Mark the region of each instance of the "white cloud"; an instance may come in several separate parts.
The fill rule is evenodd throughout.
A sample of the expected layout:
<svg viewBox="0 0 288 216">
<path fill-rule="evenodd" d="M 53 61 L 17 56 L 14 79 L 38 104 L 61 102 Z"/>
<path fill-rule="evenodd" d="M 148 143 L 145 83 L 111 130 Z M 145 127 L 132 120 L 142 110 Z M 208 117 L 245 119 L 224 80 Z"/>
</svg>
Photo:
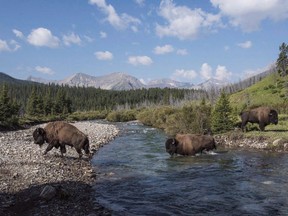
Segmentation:
<svg viewBox="0 0 288 216">
<path fill-rule="evenodd" d="M 218 65 L 216 71 L 215 78 L 221 80 L 229 80 L 230 76 L 231 78 L 232 73 L 230 71 L 229 72 L 225 66 Z"/>
<path fill-rule="evenodd" d="M 250 41 L 245 41 L 247 42 L 239 43 L 237 45 L 242 48 L 247 49 L 252 47 L 252 42 Z"/>
<path fill-rule="evenodd" d="M 34 69 L 38 72 L 45 74 L 52 75 L 54 74 L 54 71 L 50 68 L 46 67 L 36 66 Z"/>
<path fill-rule="evenodd" d="M 71 44 L 75 44 L 80 45 L 82 41 L 81 40 L 79 36 L 74 33 L 70 33 L 69 35 L 64 35 L 63 37 L 63 41 L 66 46 L 70 46 Z"/>
<path fill-rule="evenodd" d="M 8 43 L 7 41 L 3 40 L 0 39 L 0 52 L 10 52 L 17 51 L 21 46 L 14 40 L 12 40 Z"/>
<path fill-rule="evenodd" d="M 111 52 L 107 51 L 99 51 L 94 53 L 97 59 L 100 60 L 112 60 L 113 58 L 113 54 Z"/>
<path fill-rule="evenodd" d="M 59 39 L 51 33 L 51 31 L 45 28 L 40 28 L 30 31 L 32 32 L 28 35 L 27 40 L 29 43 L 35 46 L 46 46 L 52 48 L 58 47 L 59 45 Z"/>
<path fill-rule="evenodd" d="M 179 55 L 185 56 L 183 55 L 188 55 L 188 51 L 185 49 L 178 49 L 176 53 Z"/>
<path fill-rule="evenodd" d="M 102 31 L 100 33 L 100 38 L 107 38 L 107 33 Z"/>
<path fill-rule="evenodd" d="M 178 80 L 185 79 L 186 81 L 188 80 L 192 80 L 198 76 L 197 72 L 193 70 L 186 70 L 182 69 L 178 69 L 172 74 L 171 79 Z"/>
<path fill-rule="evenodd" d="M 162 0 L 160 4 L 159 15 L 163 17 L 168 23 L 167 25 L 156 24 L 156 31 L 157 35 L 161 37 L 168 36 L 173 36 L 178 38 L 182 40 L 187 39 L 195 39 L 198 35 L 201 30 L 215 29 L 223 24 L 221 24 L 221 19 L 220 15 L 216 15 L 207 13 L 199 9 L 191 9 L 185 6 L 176 6 L 172 0 Z"/>
<path fill-rule="evenodd" d="M 212 76 L 212 67 L 207 63 L 203 63 L 201 67 L 200 72 L 201 77 L 203 77 L 205 79 L 210 79 Z"/>
<path fill-rule="evenodd" d="M 0 52 L 9 51 L 11 51 L 9 46 L 7 42 L 3 40 L 0 39 Z"/>
<path fill-rule="evenodd" d="M 136 66 L 139 65 L 149 65 L 153 63 L 152 59 L 150 57 L 146 56 L 130 56 L 128 59 L 128 63 Z"/>
<path fill-rule="evenodd" d="M 107 4 L 105 0 L 89 0 L 89 2 L 90 4 L 95 5 L 99 8 L 107 15 L 106 20 L 114 27 L 118 29 L 126 29 L 129 27 L 133 30 L 135 30 L 135 27 L 141 23 L 141 21 L 140 20 L 129 15 L 125 13 L 123 13 L 120 15 L 118 15 L 116 11 L 112 5 L 111 4 Z"/>
<path fill-rule="evenodd" d="M 13 33 L 17 36 L 16 37 L 23 39 L 21 38 L 24 38 L 24 36 L 22 32 L 16 29 L 13 29 Z"/>
<path fill-rule="evenodd" d="M 169 53 L 173 52 L 174 50 L 173 46 L 169 45 L 166 45 L 162 46 L 156 46 L 154 49 L 154 53 L 158 55 Z"/>
<path fill-rule="evenodd" d="M 252 0 L 254 1 L 248 0 L 210 0 L 214 7 L 216 7 L 220 9 L 222 15 L 230 18 L 230 23 L 234 26 L 239 27 L 245 31 L 254 31 L 258 29 L 262 21 L 267 19 L 275 21 L 283 20 L 288 18 L 288 0 Z"/>
<path fill-rule="evenodd" d="M 138 5 L 143 6 L 144 6 L 145 2 L 145 0 L 134 0 Z"/>
</svg>

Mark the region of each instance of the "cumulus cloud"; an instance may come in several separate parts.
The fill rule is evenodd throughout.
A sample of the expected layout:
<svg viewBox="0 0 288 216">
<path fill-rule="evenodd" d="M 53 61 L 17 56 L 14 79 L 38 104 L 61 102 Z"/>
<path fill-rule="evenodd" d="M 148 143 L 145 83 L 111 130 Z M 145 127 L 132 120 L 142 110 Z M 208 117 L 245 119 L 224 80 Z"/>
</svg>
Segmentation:
<svg viewBox="0 0 288 216">
<path fill-rule="evenodd" d="M 32 30 L 30 34 L 28 35 L 27 40 L 29 43 L 35 46 L 46 46 L 52 48 L 58 47 L 60 42 L 60 40 L 55 36 L 51 33 L 51 31 L 45 28 L 39 28 Z"/>
<path fill-rule="evenodd" d="M 183 55 L 181 56 L 188 55 L 188 51 L 185 49 L 178 49 L 176 53 L 178 54 L 176 55 Z"/>
<path fill-rule="evenodd" d="M 10 51 L 10 48 L 7 42 L 3 40 L 0 39 L 0 52 L 9 51 Z"/>
<path fill-rule="evenodd" d="M 23 37 L 24 39 L 24 36 L 22 32 L 16 29 L 11 30 L 13 31 L 13 32 L 16 36 L 17 37 L 22 39 Z"/>
<path fill-rule="evenodd" d="M 54 71 L 50 68 L 46 67 L 36 66 L 34 69 L 38 72 L 45 74 L 52 75 L 54 74 Z"/>
<path fill-rule="evenodd" d="M 151 58 L 147 56 L 130 56 L 128 59 L 128 63 L 134 65 L 134 66 L 141 65 L 151 65 L 153 62 Z"/>
<path fill-rule="evenodd" d="M 145 2 L 145 0 L 134 0 L 138 5 L 143 6 L 144 6 Z"/>
<path fill-rule="evenodd" d="M 82 41 L 81 40 L 79 36 L 74 33 L 69 33 L 71 34 L 65 35 L 63 37 L 63 41 L 66 46 L 70 46 L 71 44 L 75 44 L 80 45 Z"/>
<path fill-rule="evenodd" d="M 177 80 L 183 79 L 188 80 L 192 80 L 198 76 L 197 72 L 193 70 L 192 70 L 176 69 L 174 73 L 172 74 L 171 78 Z"/>
<path fill-rule="evenodd" d="M 0 39 L 0 52 L 8 52 L 6 51 L 10 52 L 17 51 L 21 46 L 14 40 L 12 40 L 8 43 L 7 41 L 3 40 Z"/>
<path fill-rule="evenodd" d="M 191 9 L 186 6 L 176 6 L 172 0 L 162 0 L 160 4 L 159 11 L 159 16 L 163 17 L 168 24 L 164 25 L 156 24 L 156 31 L 157 35 L 161 37 L 168 36 L 173 36 L 178 38 L 182 40 L 187 39 L 195 39 L 198 35 L 201 30 L 211 30 L 222 25 L 221 22 L 221 16 L 217 14 L 216 15 L 207 13 L 202 10 L 197 8 L 195 9 Z"/>
<path fill-rule="evenodd" d="M 216 69 L 216 71 L 215 78 L 219 80 L 227 80 L 231 77 L 232 73 L 230 71 L 229 72 L 225 66 L 218 65 Z"/>
<path fill-rule="evenodd" d="M 107 33 L 102 31 L 100 33 L 100 38 L 107 38 Z"/>
<path fill-rule="evenodd" d="M 89 0 L 89 3 L 92 5 L 96 5 L 103 13 L 107 15 L 106 19 L 114 28 L 121 29 L 121 30 L 126 29 L 129 27 L 131 27 L 131 29 L 135 31 L 136 26 L 140 24 L 141 22 L 140 20 L 129 15 L 125 13 L 123 13 L 120 15 L 119 15 L 111 4 L 107 4 L 105 0 Z"/>
<path fill-rule="evenodd" d="M 243 30 L 248 32 L 258 30 L 261 22 L 267 19 L 275 21 L 283 20 L 288 18 L 288 0 L 252 0 L 254 1 L 248 0 L 210 0 L 214 7 L 216 7 L 220 9 L 222 15 L 226 16 L 230 19 L 230 23 L 234 26 L 239 27 Z"/>
<path fill-rule="evenodd" d="M 169 45 L 166 45 L 162 46 L 156 46 L 154 49 L 154 53 L 158 55 L 169 53 L 173 52 L 174 50 L 173 46 Z"/>
<path fill-rule="evenodd" d="M 94 53 L 97 59 L 100 60 L 112 60 L 113 58 L 113 54 L 111 52 L 107 51 L 99 51 Z"/>
<path fill-rule="evenodd" d="M 191 81 L 196 78 L 199 77 L 203 80 L 207 80 L 213 78 L 220 80 L 229 80 L 232 74 L 225 66 L 218 65 L 215 71 L 213 69 L 208 63 L 203 63 L 201 66 L 200 70 L 197 72 L 196 70 L 190 69 L 191 70 L 178 69 L 172 74 L 171 78 L 176 80 L 180 80 Z"/>
<path fill-rule="evenodd" d="M 207 63 L 203 63 L 201 67 L 200 72 L 201 77 L 203 77 L 205 79 L 210 79 L 212 76 L 212 67 Z"/>
<path fill-rule="evenodd" d="M 239 43 L 237 45 L 242 48 L 247 49 L 252 47 L 252 42 L 250 41 L 245 41 L 247 42 Z"/>
</svg>

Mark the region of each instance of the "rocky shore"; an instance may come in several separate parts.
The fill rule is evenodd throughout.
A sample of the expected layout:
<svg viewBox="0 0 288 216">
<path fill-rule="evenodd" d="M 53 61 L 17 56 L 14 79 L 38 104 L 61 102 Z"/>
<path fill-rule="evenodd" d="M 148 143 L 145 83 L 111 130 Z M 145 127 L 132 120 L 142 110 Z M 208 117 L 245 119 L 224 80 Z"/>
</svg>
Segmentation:
<svg viewBox="0 0 288 216">
<path fill-rule="evenodd" d="M 79 160 L 78 155 L 74 148 L 67 147 L 67 152 L 63 158 L 60 155 L 60 149 L 53 149 L 44 156 L 43 153 L 47 145 L 46 144 L 41 148 L 33 142 L 32 134 L 36 127 L 44 127 L 45 124 L 34 126 L 28 129 L 9 132 L 0 132 L 0 215 L 36 215 L 34 216 L 47 215 L 84 215 L 110 215 L 109 210 L 105 209 L 94 200 L 92 186 L 97 176 L 97 171 L 94 170 L 89 159 L 84 156 Z M 102 146 L 112 140 L 117 135 L 119 131 L 114 125 L 86 121 L 72 123 L 80 130 L 89 136 L 90 148 L 94 154 Z"/>
</svg>

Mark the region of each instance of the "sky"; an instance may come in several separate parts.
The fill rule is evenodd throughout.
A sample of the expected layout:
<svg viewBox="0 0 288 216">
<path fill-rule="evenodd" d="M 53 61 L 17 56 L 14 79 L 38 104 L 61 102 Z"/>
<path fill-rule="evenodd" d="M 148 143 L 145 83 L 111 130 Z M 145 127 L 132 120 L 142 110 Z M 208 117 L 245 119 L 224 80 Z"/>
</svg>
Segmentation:
<svg viewBox="0 0 288 216">
<path fill-rule="evenodd" d="M 24 0 L 0 0 L 0 71 L 18 79 L 26 79 L 30 76 L 53 80 L 61 80 L 77 73 L 82 73 L 94 76 L 101 76 L 116 72 L 122 72 L 135 77 L 147 84 L 150 80 L 166 78 L 189 83 L 198 84 L 210 78 L 215 78 L 231 82 L 237 82 L 250 76 L 268 70 L 277 59 L 279 54 L 279 47 L 283 42 L 288 43 L 288 0 L 155 0 Z"/>
</svg>

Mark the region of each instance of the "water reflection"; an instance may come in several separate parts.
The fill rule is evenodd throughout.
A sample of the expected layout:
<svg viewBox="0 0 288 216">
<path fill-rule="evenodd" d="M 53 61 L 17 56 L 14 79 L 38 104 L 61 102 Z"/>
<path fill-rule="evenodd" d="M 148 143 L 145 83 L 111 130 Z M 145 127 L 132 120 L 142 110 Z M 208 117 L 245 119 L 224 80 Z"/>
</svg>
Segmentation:
<svg viewBox="0 0 288 216">
<path fill-rule="evenodd" d="M 112 210 L 114 215 L 284 215 L 288 214 L 287 185 L 288 172 L 287 168 L 288 158 L 286 154 L 282 154 L 259 152 L 232 150 L 222 154 L 212 154 L 193 157 L 171 157 L 165 151 L 164 145 L 166 138 L 164 134 L 155 129 L 136 124 L 123 124 L 123 133 L 111 143 L 103 147 L 93 159 L 93 164 L 101 174 L 95 187 L 97 200 L 108 208 Z"/>
</svg>

